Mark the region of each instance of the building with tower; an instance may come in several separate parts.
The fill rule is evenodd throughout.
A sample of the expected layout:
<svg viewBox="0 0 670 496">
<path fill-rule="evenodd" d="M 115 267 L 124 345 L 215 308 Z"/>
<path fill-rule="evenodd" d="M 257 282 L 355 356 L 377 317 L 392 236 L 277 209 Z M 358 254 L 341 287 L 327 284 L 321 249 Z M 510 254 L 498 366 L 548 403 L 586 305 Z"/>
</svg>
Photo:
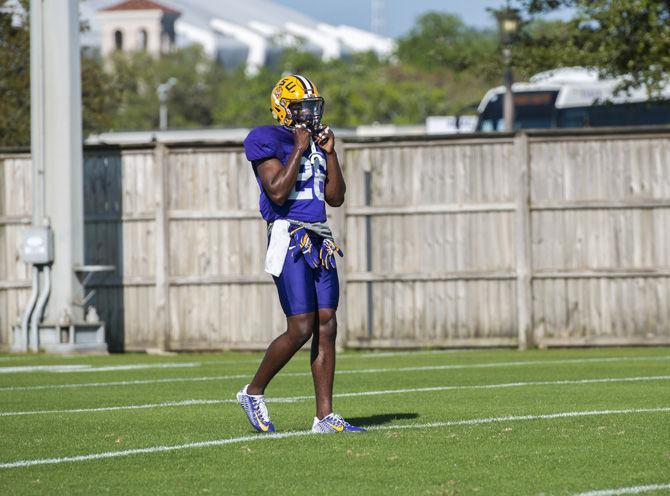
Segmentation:
<svg viewBox="0 0 670 496">
<path fill-rule="evenodd" d="M 127 0 L 99 10 L 97 16 L 100 27 L 100 47 L 102 55 L 106 56 L 115 51 L 145 51 L 155 56 L 169 52 L 175 45 L 175 22 L 180 15 L 180 11 L 151 0 Z"/>
<path fill-rule="evenodd" d="M 82 45 L 99 49 L 104 57 L 117 50 L 125 52 L 143 50 L 155 55 L 166 53 L 174 47 L 182 47 L 195 43 L 200 44 L 209 56 L 227 68 L 245 65 L 248 74 L 254 74 L 262 67 L 275 62 L 286 48 L 298 46 L 327 60 L 337 59 L 358 52 L 372 51 L 381 56 L 390 56 L 395 48 L 393 40 L 382 35 L 345 25 L 331 25 L 313 18 L 309 13 L 290 8 L 268 0 L 245 0 L 245 2 L 201 0 L 87 0 L 80 3 L 81 17 L 91 28 L 82 34 Z M 380 10 L 384 4 L 376 3 L 377 19 L 381 18 Z"/>
</svg>

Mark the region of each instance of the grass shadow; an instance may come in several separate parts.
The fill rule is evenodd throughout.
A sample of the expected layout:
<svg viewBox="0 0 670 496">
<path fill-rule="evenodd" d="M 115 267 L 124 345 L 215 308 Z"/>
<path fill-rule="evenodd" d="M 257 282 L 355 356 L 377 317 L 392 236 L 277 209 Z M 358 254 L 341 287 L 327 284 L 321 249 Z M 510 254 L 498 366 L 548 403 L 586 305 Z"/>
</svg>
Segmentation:
<svg viewBox="0 0 670 496">
<path fill-rule="evenodd" d="M 419 413 L 391 413 L 387 414 L 384 414 L 361 417 L 348 417 L 346 420 L 353 425 L 371 426 L 387 424 L 396 420 L 415 419 L 419 417 Z"/>
</svg>

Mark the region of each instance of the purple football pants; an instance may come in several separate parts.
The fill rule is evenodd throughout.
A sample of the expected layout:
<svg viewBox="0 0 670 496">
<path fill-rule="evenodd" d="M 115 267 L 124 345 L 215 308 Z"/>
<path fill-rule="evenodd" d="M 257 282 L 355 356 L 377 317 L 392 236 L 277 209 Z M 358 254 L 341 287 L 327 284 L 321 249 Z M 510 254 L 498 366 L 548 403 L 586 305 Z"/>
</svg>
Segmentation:
<svg viewBox="0 0 670 496">
<path fill-rule="evenodd" d="M 301 254 L 296 259 L 294 255 L 299 253 L 300 249 L 292 239 L 291 244 L 287 252 L 282 271 L 279 277 L 273 277 L 284 313 L 289 316 L 313 312 L 319 309 L 337 309 L 339 301 L 339 281 L 336 267 L 326 271 L 322 266 L 316 269 L 311 268 Z M 317 236 L 310 236 L 317 254 L 321 247 L 321 239 Z"/>
</svg>

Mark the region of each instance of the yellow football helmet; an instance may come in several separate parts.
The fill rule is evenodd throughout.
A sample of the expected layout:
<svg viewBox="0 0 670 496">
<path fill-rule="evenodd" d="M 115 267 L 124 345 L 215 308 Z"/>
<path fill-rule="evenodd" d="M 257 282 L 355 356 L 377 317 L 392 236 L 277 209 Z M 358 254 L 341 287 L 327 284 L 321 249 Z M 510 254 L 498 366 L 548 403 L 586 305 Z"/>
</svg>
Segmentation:
<svg viewBox="0 0 670 496">
<path fill-rule="evenodd" d="M 280 79 L 274 87 L 270 98 L 272 115 L 282 125 L 291 128 L 302 122 L 312 129 L 318 127 L 323 114 L 324 100 L 319 94 L 317 87 L 310 79 L 299 75 L 289 75 Z"/>
</svg>

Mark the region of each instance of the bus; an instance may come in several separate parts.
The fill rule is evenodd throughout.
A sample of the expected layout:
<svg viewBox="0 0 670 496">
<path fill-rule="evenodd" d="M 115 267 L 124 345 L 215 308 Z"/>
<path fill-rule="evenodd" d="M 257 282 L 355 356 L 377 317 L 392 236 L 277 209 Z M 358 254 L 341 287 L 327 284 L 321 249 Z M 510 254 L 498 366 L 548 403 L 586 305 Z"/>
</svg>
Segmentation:
<svg viewBox="0 0 670 496">
<path fill-rule="evenodd" d="M 515 117 L 514 125 L 516 129 L 543 128 L 571 128 L 621 126 L 665 125 L 670 124 L 670 84 L 666 85 L 660 94 L 651 100 L 645 88 L 617 92 L 617 89 L 624 80 L 620 78 L 603 79 L 596 70 L 577 67 L 557 69 L 540 73 L 530 78 L 529 82 L 513 83 L 512 90 L 514 95 Z M 502 86 L 488 90 L 478 107 L 477 131 L 504 131 L 503 104 L 506 87 Z"/>
</svg>

